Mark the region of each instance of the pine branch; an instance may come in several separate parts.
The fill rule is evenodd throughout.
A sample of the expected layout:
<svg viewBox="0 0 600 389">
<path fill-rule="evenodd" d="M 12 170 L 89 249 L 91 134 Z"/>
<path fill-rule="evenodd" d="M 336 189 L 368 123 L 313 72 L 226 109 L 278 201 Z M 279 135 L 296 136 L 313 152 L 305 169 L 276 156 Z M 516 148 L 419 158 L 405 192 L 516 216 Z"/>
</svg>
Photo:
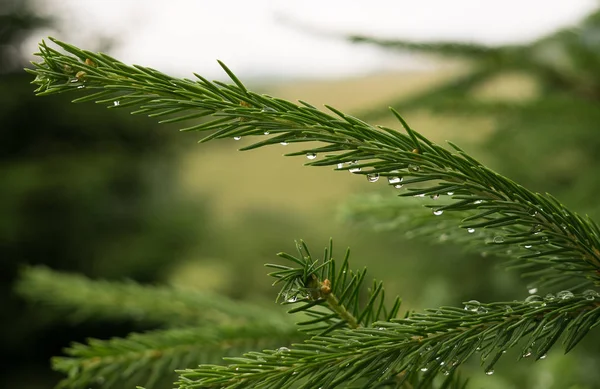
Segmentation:
<svg viewBox="0 0 600 389">
<path fill-rule="evenodd" d="M 124 319 L 171 326 L 181 326 L 214 323 L 226 324 L 259 323 L 268 323 L 279 324 L 286 317 L 278 312 L 208 293 L 172 288 L 140 285 L 131 281 L 125 282 L 94 281 L 79 275 L 59 273 L 43 267 L 25 268 L 16 286 L 17 292 L 26 299 L 50 306 L 66 315 L 68 319 L 77 322 L 93 318 L 120 320 Z"/>
<path fill-rule="evenodd" d="M 283 283 L 277 299 L 286 304 L 296 304 L 301 305 L 289 311 L 289 313 L 302 312 L 310 316 L 311 320 L 299 323 L 305 332 L 315 335 L 324 335 L 338 328 L 351 328 L 368 327 L 374 322 L 381 320 L 388 321 L 395 318 L 400 308 L 400 298 L 396 298 L 389 310 L 385 305 L 385 295 L 382 282 L 374 281 L 373 287 L 369 289 L 365 305 L 360 305 L 366 273 L 366 268 L 361 271 L 355 272 L 349 269 L 349 250 L 347 250 L 341 266 L 336 272 L 336 264 L 333 258 L 333 244 L 331 239 L 329 245 L 325 250 L 323 258 L 319 260 L 313 258 L 305 242 L 296 243 L 298 257 L 285 253 L 280 253 L 279 256 L 288 260 L 298 267 L 293 267 L 276 264 L 265 265 L 278 270 L 269 274 L 277 279 L 273 285 Z"/>
<path fill-rule="evenodd" d="M 408 380 L 418 383 L 415 388 L 428 388 L 438 374 L 450 375 L 473 354 L 479 353 L 487 374 L 493 374 L 494 365 L 507 350 L 526 342 L 521 354 L 524 358 L 534 355 L 536 359 L 544 359 L 549 350 L 562 337 L 567 353 L 591 330 L 600 324 L 600 294 L 592 289 L 577 295 L 567 291 L 542 298 L 533 294 L 524 301 L 483 304 L 473 300 L 465 303 L 464 308 L 446 307 L 408 315 L 404 318 L 375 322 L 372 327 L 354 326 L 344 329 L 336 329 L 283 349 L 246 353 L 243 358 L 224 358 L 230 364 L 226 366 L 206 365 L 182 371 L 178 384 L 180 389 L 197 388 L 286 388 L 294 387 L 309 388 L 332 388 L 341 385 L 357 385 L 361 387 L 398 387 Z M 284 257 L 302 266 L 299 270 L 280 268 L 285 280 L 281 294 L 295 290 L 294 283 L 299 280 L 300 287 L 327 274 L 337 274 L 326 269 L 335 269 L 335 262 L 326 251 L 324 262 L 313 261 L 309 254 L 306 261 L 286 255 Z M 312 301 L 326 301 L 322 283 L 311 283 L 308 293 L 317 289 Z M 307 253 L 306 246 L 302 245 L 302 254 Z M 320 322 L 327 322 L 327 317 L 321 316 Z"/>
<path fill-rule="evenodd" d="M 143 113 L 153 117 L 171 115 L 164 122 L 173 122 L 213 115 L 215 119 L 188 127 L 183 130 L 212 132 L 203 141 L 219 138 L 232 138 L 269 134 L 265 139 L 242 149 L 247 150 L 274 144 L 320 142 L 324 144 L 287 155 L 306 155 L 314 166 L 337 166 L 337 170 L 347 170 L 354 174 L 366 175 L 370 183 L 387 176 L 393 186 L 402 179 L 407 190 L 402 196 L 438 195 L 453 191 L 452 203 L 435 209 L 436 214 L 452 212 L 469 212 L 470 221 L 462 227 L 468 229 L 491 228 L 504 239 L 502 243 L 536 247 L 536 253 L 522 259 L 523 263 L 531 262 L 575 276 L 583 274 L 591 281 L 600 282 L 600 230 L 594 221 L 570 211 L 549 194 L 534 193 L 485 167 L 455 145 L 453 153 L 435 144 L 411 129 L 398 114 L 393 112 L 406 130 L 406 135 L 385 127 L 375 127 L 327 106 L 336 116 L 329 115 L 304 102 L 299 106 L 284 100 L 249 92 L 232 72 L 222 65 L 235 85 L 209 81 L 200 76 L 198 81 L 174 79 L 157 71 L 139 66 L 131 67 L 103 54 L 95 54 L 58 41 L 53 41 L 72 55 L 64 55 L 42 43 L 38 54 L 44 60 L 29 71 L 36 75 L 37 93 L 43 95 L 70 91 L 95 91 L 77 100 L 110 103 L 110 107 L 139 106 L 135 113 Z M 512 227 L 527 229 L 518 235 L 509 232 Z M 316 160 L 318 154 L 325 154 L 320 160 Z"/>
<path fill-rule="evenodd" d="M 153 387 L 157 381 L 171 380 L 175 378 L 175 369 L 196 367 L 198 364 L 215 363 L 225 356 L 231 356 L 252 350 L 289 344 L 291 341 L 303 339 L 295 326 L 287 320 L 282 320 L 279 325 L 264 323 L 255 323 L 251 326 L 211 326 L 161 330 L 140 334 L 133 334 L 124 339 L 116 338 L 107 341 L 90 339 L 87 344 L 74 344 L 64 351 L 69 357 L 55 357 L 52 361 L 54 370 L 64 373 L 68 376 L 59 384 L 58 388 L 84 389 L 100 382 L 102 388 L 130 386 L 142 384 L 149 388 Z"/>
<path fill-rule="evenodd" d="M 504 244 L 504 237 L 492 229 L 455 229 L 456 224 L 463 227 L 470 224 L 469 212 L 455 212 L 442 215 L 435 219 L 431 219 L 431 208 L 448 205 L 449 201 L 439 196 L 430 196 L 437 204 L 423 207 L 419 199 L 389 197 L 376 194 L 358 196 L 343 205 L 340 212 L 343 222 L 363 225 L 378 231 L 394 231 L 404 233 L 405 237 L 425 240 L 430 243 L 449 244 L 460 246 L 472 252 L 508 259 L 505 263 L 507 269 L 513 267 L 519 270 L 524 278 L 533 278 L 531 289 L 546 289 L 555 293 L 561 289 L 580 290 L 591 287 L 593 283 L 585 278 L 585 274 L 576 275 L 572 272 L 564 273 L 554 268 L 548 268 L 533 261 L 524 263 L 519 259 L 537 254 L 532 245 Z M 513 226 L 505 229 L 512 235 L 521 235 L 528 230 Z M 482 219 L 493 220 L 485 217 Z"/>
</svg>

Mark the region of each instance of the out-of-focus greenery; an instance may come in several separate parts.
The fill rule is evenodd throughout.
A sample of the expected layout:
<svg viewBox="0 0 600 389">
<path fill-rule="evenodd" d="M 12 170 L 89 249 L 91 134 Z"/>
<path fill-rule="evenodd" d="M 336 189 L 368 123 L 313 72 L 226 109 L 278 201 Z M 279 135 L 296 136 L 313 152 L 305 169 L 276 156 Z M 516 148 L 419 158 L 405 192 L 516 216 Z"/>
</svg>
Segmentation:
<svg viewBox="0 0 600 389">
<path fill-rule="evenodd" d="M 19 264 L 45 264 L 56 269 L 77 271 L 93 277 L 132 278 L 142 282 L 168 282 L 214 291 L 239 299 L 275 298 L 261 263 L 271 261 L 274 253 L 291 248 L 292 239 L 301 237 L 312 242 L 324 241 L 332 234 L 339 244 L 351 244 L 355 258 L 364 258 L 372 276 L 384 279 L 390 295 L 400 294 L 411 307 L 458 303 L 475 297 L 483 301 L 522 297 L 526 285 L 509 273 L 497 270 L 495 259 L 466 253 L 452 245 L 434 246 L 390 232 L 376 234 L 346 221 L 335 221 L 335 207 L 364 185 L 326 179 L 330 175 L 345 174 L 288 167 L 298 163 L 259 153 L 221 157 L 223 148 L 232 148 L 232 143 L 195 149 L 192 139 L 154 125 L 152 121 L 87 104 L 69 105 L 63 96 L 35 98 L 27 76 L 13 73 L 20 60 L 12 49 L 0 58 L 11 60 L 0 80 L 1 159 L 2 193 L 0 229 L 3 323 L 0 337 L 4 356 L 15 366 L 0 375 L 0 386 L 47 387 L 58 381 L 57 376 L 50 376 L 46 361 L 71 341 L 92 337 L 122 336 L 134 329 L 143 329 L 129 322 L 88 322 L 78 325 L 63 323 L 48 310 L 26 308 L 10 291 Z M 537 190 L 549 191 L 575 209 L 600 217 L 600 203 L 595 198 L 600 188 L 594 174 L 600 163 L 598 155 L 600 26 L 599 14 L 593 14 L 581 28 L 563 31 L 517 51 L 520 56 L 532 56 L 533 65 L 522 66 L 467 54 L 473 70 L 452 78 L 451 82 L 392 102 L 412 123 L 426 115 L 431 127 L 418 129 L 428 134 L 457 121 L 455 139 L 477 132 L 482 119 L 492 121 L 494 129 L 478 149 L 469 149 L 498 171 Z M 479 369 L 473 371 L 472 388 L 593 388 L 598 379 L 596 350 L 590 343 L 564 358 L 553 354 L 541 363 L 502 361 L 493 377 L 484 376 Z M 501 86 L 508 81 L 507 73 L 526 77 L 512 81 L 510 91 L 526 90 L 533 80 L 533 91 L 524 98 L 501 98 Z M 37 23 L 14 24 L 19 33 L 5 35 L 12 43 L 0 47 L 15 47 Z M 362 105 L 352 110 L 363 119 L 381 120 L 380 112 Z M 234 205 L 248 200 L 252 191 L 268 200 L 243 208 Z M 256 177 L 251 164 L 259 164 L 266 177 Z M 224 216 L 223 209 L 236 209 L 234 216 Z M 312 100 L 295 94 L 293 87 L 286 95 Z M 187 181 L 194 181 L 198 187 L 191 191 Z"/>
</svg>

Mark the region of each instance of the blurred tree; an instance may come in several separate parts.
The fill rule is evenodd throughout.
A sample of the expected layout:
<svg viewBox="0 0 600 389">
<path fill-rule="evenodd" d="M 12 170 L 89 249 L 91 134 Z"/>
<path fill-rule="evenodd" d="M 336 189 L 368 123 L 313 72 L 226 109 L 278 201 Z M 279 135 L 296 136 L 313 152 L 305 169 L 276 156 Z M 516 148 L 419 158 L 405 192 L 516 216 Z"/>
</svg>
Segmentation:
<svg viewBox="0 0 600 389">
<path fill-rule="evenodd" d="M 167 139 L 165 132 L 152 124 L 153 131 L 139 130 L 146 124 L 127 115 L 105 116 L 94 106 L 73 106 L 60 96 L 41 102 L 31 94 L 30 79 L 21 71 L 25 64 L 20 51 L 22 43 L 38 28 L 51 25 L 51 19 L 36 14 L 32 2 L 19 0 L 0 1 L 0 144 L 0 215 L 0 299 L 1 311 L 0 352 L 3 360 L 10 360 L 12 369 L 1 369 L 0 388 L 25 384 L 19 374 L 26 370 L 33 386 L 48 387 L 43 376 L 50 373 L 46 361 L 70 340 L 93 334 L 100 337 L 126 333 L 136 327 L 129 323 L 89 323 L 75 330 L 67 324 L 61 323 L 37 310 L 25 309 L 22 301 L 12 294 L 13 283 L 20 266 L 42 263 L 57 269 L 77 271 L 92 277 L 119 278 L 128 277 L 144 282 L 164 280 L 167 270 L 182 258 L 191 245 L 201 243 L 203 225 L 200 221 L 206 213 L 203 202 L 186 200 L 174 184 L 175 152 L 177 145 Z"/>
</svg>

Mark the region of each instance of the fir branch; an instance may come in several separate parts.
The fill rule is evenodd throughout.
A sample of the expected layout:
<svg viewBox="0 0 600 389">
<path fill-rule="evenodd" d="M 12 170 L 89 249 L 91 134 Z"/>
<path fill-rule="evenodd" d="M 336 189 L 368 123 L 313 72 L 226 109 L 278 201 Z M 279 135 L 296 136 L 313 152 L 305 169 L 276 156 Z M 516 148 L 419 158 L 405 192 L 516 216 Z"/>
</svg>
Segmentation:
<svg viewBox="0 0 600 389">
<path fill-rule="evenodd" d="M 124 339 L 116 338 L 107 341 L 94 339 L 90 339 L 87 344 L 74 344 L 64 351 L 69 357 L 55 357 L 52 361 L 54 370 L 64 373 L 68 376 L 59 383 L 58 388 L 83 389 L 100 382 L 102 388 L 108 388 L 142 384 L 149 388 L 153 387 L 158 380 L 163 381 L 175 378 L 174 373 L 175 369 L 196 367 L 200 363 L 215 363 L 225 356 L 232 356 L 255 349 L 280 346 L 302 338 L 293 324 L 283 319 L 278 326 L 267 323 L 255 323 L 251 326 L 211 326 L 161 330 L 140 334 L 133 334 Z"/>
<path fill-rule="evenodd" d="M 286 317 L 279 312 L 242 302 L 234 301 L 219 295 L 189 290 L 152 286 L 144 286 L 131 281 L 123 282 L 95 281 L 79 275 L 59 273 L 43 267 L 25 268 L 16 286 L 17 293 L 29 300 L 52 307 L 65 315 L 69 319 L 76 322 L 95 318 L 138 321 L 169 326 L 181 326 L 214 323 L 226 324 L 259 323 L 268 323 L 279 324 Z"/>
<path fill-rule="evenodd" d="M 524 358 L 534 355 L 536 359 L 543 359 L 555 343 L 562 337 L 567 353 L 591 330 L 600 324 L 600 294 L 592 289 L 579 295 L 566 291 L 543 298 L 536 295 L 529 296 L 525 301 L 503 302 L 484 304 L 474 300 L 466 302 L 464 308 L 442 307 L 408 315 L 402 319 L 393 319 L 374 323 L 372 327 L 337 329 L 283 349 L 246 353 L 243 358 L 224 358 L 230 364 L 226 366 L 206 365 L 182 371 L 178 384 L 180 389 L 203 388 L 268 388 L 313 387 L 332 388 L 341 385 L 355 384 L 361 387 L 384 387 L 389 384 L 398 387 L 407 380 L 418 382 L 417 388 L 428 388 L 438 374 L 450 375 L 471 356 L 478 352 L 487 374 L 492 374 L 494 366 L 507 350 L 526 342 L 521 354 Z M 290 290 L 289 285 L 299 280 L 301 285 L 322 275 L 325 268 L 336 268 L 333 259 L 319 263 L 307 259 L 292 277 L 287 277 L 282 290 L 284 294 Z M 285 255 L 287 259 L 297 263 L 298 258 Z M 324 300 L 320 295 L 315 302 Z"/>
<path fill-rule="evenodd" d="M 371 326 L 372 323 L 381 320 L 388 321 L 395 318 L 400 308 L 400 300 L 397 296 L 388 310 L 385 304 L 385 294 L 382 282 L 373 281 L 373 287 L 369 289 L 365 304 L 361 306 L 362 295 L 366 273 L 366 268 L 361 271 L 355 272 L 349 269 L 349 250 L 347 250 L 340 269 L 336 271 L 336 263 L 333 257 L 333 244 L 331 240 L 321 260 L 315 259 L 311 254 L 306 244 L 302 241 L 296 244 L 298 257 L 283 252 L 277 255 L 292 262 L 296 267 L 274 264 L 265 265 L 277 269 L 268 275 L 278 278 L 273 285 L 284 284 L 276 299 L 283 300 L 283 304 L 296 304 L 300 306 L 288 311 L 292 313 L 302 312 L 310 316 L 311 320 L 299 323 L 308 334 L 324 335 L 336 329 L 346 327 L 352 329 Z"/>
<path fill-rule="evenodd" d="M 579 275 L 583 273 L 592 281 L 600 283 L 600 230 L 594 221 L 570 211 L 549 194 L 534 193 L 485 167 L 455 145 L 453 153 L 433 143 L 408 127 L 398 113 L 394 113 L 405 129 L 406 135 L 385 127 L 375 127 L 330 107 L 326 107 L 337 116 L 327 114 L 304 102 L 299 106 L 290 102 L 248 91 L 229 69 L 222 65 L 236 85 L 209 81 L 198 75 L 199 81 L 175 79 L 152 69 L 139 66 L 131 67 L 103 54 L 96 54 L 53 40 L 71 55 L 65 55 L 43 43 L 38 54 L 44 60 L 29 72 L 36 74 L 37 94 L 42 95 L 62 92 L 91 90 L 97 92 L 76 100 L 109 103 L 111 107 L 140 106 L 134 113 L 143 113 L 153 117 L 171 115 L 165 122 L 172 122 L 213 115 L 214 120 L 184 128 L 189 131 L 211 131 L 204 140 L 270 134 L 267 138 L 242 149 L 247 150 L 273 144 L 302 143 L 316 141 L 325 144 L 287 155 L 308 155 L 312 166 L 337 166 L 337 170 L 346 170 L 366 177 L 372 183 L 381 177 L 390 177 L 390 183 L 403 178 L 408 190 L 402 196 L 423 196 L 454 192 L 451 204 L 436 208 L 435 212 L 468 212 L 470 220 L 463 228 L 492 228 L 504 239 L 504 243 L 535 247 L 537 253 L 521 259 L 523 263 L 536 263 L 568 274 Z M 527 230 L 517 235 L 509 233 L 512 227 Z M 319 160 L 315 160 L 317 154 L 326 154 Z M 561 258 L 554 258 L 558 251 Z"/>
<path fill-rule="evenodd" d="M 545 288 L 556 293 L 559 289 L 580 290 L 591 287 L 593 283 L 585 278 L 585 273 L 578 275 L 573 272 L 564 273 L 556 268 L 548 268 L 533 261 L 524 263 L 519 259 L 537 254 L 533 246 L 516 244 L 504 243 L 504 237 L 491 228 L 456 230 L 455 225 L 468 225 L 470 221 L 469 212 L 454 212 L 441 215 L 436 219 L 431 219 L 431 208 L 449 205 L 448 199 L 438 196 L 429 197 L 437 204 L 422 207 L 419 199 L 401 198 L 373 194 L 358 196 L 344 204 L 339 212 L 344 223 L 352 223 L 379 231 L 396 231 L 404 234 L 405 238 L 415 238 L 441 244 L 454 244 L 476 253 L 508 259 L 504 264 L 508 268 L 515 267 L 520 270 L 523 277 L 533 278 L 530 288 L 540 289 Z M 520 235 L 528 231 L 515 225 L 504 229 L 512 235 Z M 553 260 L 568 262 L 568 258 L 562 258 L 558 251 Z M 475 237 L 469 235 L 475 233 Z M 494 219 L 483 217 L 488 220 Z"/>
</svg>

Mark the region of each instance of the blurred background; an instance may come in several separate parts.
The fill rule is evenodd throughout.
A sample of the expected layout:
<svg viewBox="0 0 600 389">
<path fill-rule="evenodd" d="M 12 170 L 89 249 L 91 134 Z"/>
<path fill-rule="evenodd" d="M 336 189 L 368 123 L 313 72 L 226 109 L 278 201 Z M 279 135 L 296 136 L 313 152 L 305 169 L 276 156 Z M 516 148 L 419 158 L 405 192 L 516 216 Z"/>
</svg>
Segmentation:
<svg viewBox="0 0 600 389">
<path fill-rule="evenodd" d="M 528 283 L 497 265 L 501 262 L 484 254 L 469 254 L 450 243 L 435 245 L 407 237 L 403 231 L 379 231 L 349 218 L 345 202 L 369 193 L 394 196 L 384 183 L 369 184 L 350 173 L 303 167 L 301 159 L 283 158 L 279 147 L 243 153 L 234 152 L 246 139 L 197 145 L 198 134 L 178 133 L 174 127 L 91 104 L 70 104 L 71 96 L 34 97 L 31 77 L 23 72 L 39 41 L 49 35 L 91 50 L 103 51 L 127 63 L 138 63 L 186 78 L 194 71 L 210 78 L 225 79 L 214 59 L 221 59 L 253 89 L 291 100 L 302 99 L 315 105 L 328 104 L 373 123 L 399 127 L 386 111 L 393 105 L 414 128 L 437 142 L 451 139 L 486 164 L 534 190 L 551 192 L 569 207 L 600 219 L 598 167 L 600 167 L 600 4 L 596 1 L 447 1 L 395 2 L 292 1 L 214 2 L 190 1 L 0 0 L 0 266 L 0 351 L 3 362 L 0 387 L 51 388 L 61 377 L 49 369 L 49 358 L 73 341 L 88 337 L 107 338 L 147 329 L 134 322 L 89 321 L 75 324 L 62 321 L 60 315 L 22 301 L 12 290 L 20 266 L 39 264 L 92 277 L 173 285 L 221 293 L 237 300 L 272 301 L 276 295 L 262 265 L 273 260 L 276 252 L 293 250 L 293 240 L 303 238 L 316 250 L 333 237 L 339 250 L 351 245 L 354 267 L 368 266 L 372 277 L 384 280 L 389 293 L 402 295 L 407 307 L 416 309 L 477 299 L 483 301 L 522 299 L 527 293 Z M 567 357 L 557 348 L 541 363 L 504 358 L 493 376 L 485 376 L 481 368 L 473 366 L 471 388 L 598 388 L 599 331 Z"/>
</svg>

